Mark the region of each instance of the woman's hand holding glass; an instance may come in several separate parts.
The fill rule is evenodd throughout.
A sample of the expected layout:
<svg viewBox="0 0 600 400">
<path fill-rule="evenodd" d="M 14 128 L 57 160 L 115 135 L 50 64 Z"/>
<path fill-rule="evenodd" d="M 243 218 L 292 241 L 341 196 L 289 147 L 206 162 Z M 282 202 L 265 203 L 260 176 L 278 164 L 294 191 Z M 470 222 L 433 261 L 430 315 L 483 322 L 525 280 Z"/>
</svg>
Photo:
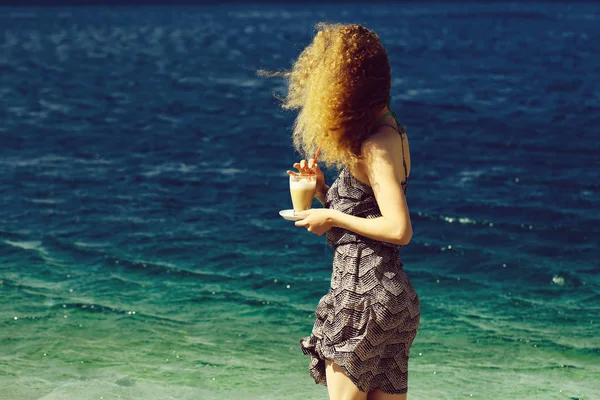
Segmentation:
<svg viewBox="0 0 600 400">
<path fill-rule="evenodd" d="M 315 160 L 311 158 L 307 163 L 306 160 L 302 160 L 298 163 L 296 163 L 292 166 L 299 171 L 297 172 L 289 170 L 287 171 L 288 175 L 316 175 L 316 186 L 315 197 L 324 204 L 324 197 L 327 192 L 329 188 L 325 183 L 324 175 L 320 168 L 318 164 L 313 161 Z"/>
</svg>

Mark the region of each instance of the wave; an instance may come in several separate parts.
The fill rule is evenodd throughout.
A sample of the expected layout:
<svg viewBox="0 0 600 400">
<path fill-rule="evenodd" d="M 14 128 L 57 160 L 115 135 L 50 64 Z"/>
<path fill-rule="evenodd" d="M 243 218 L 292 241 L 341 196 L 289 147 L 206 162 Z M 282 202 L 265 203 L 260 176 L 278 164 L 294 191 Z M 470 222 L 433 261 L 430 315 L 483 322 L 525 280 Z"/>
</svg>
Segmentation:
<svg viewBox="0 0 600 400">
<path fill-rule="evenodd" d="M 0 165 L 11 167 L 50 167 L 70 165 L 70 158 L 62 156 L 48 154 L 42 156 L 29 158 L 29 159 L 22 157 L 24 156 L 14 157 L 0 157 Z"/>
<path fill-rule="evenodd" d="M 64 199 L 50 199 L 46 198 L 44 199 L 36 198 L 38 199 L 32 198 L 25 198 L 24 201 L 34 204 L 38 204 L 53 205 L 65 203 L 68 200 Z"/>
<path fill-rule="evenodd" d="M 61 255 L 64 260 L 68 260 L 70 263 L 83 261 L 87 264 L 96 262 L 103 257 L 105 253 L 97 250 L 93 247 L 87 246 L 80 246 L 70 241 L 63 240 L 51 234 L 48 234 L 43 237 L 42 242 L 45 250 L 56 255 Z"/>
<path fill-rule="evenodd" d="M 110 281 L 112 287 L 112 283 L 116 281 L 120 286 L 126 286 L 138 288 L 145 288 L 154 284 L 152 281 L 144 280 L 140 280 L 128 277 L 126 277 L 112 273 L 106 280 Z M 92 286 L 95 287 L 102 281 L 99 280 L 95 280 Z"/>
<path fill-rule="evenodd" d="M 73 245 L 83 248 L 106 248 L 110 246 L 111 246 L 111 244 L 106 242 L 100 243 L 94 243 L 86 242 L 77 241 L 73 242 Z"/>
<path fill-rule="evenodd" d="M 478 218 L 459 213 L 451 215 L 451 214 L 421 211 L 411 212 L 411 218 L 417 221 L 427 221 L 431 222 L 440 221 L 445 224 L 459 226 L 466 231 L 474 229 L 487 229 L 492 228 L 505 232 L 523 233 L 525 231 L 543 235 L 551 235 L 559 232 L 562 238 L 568 235 L 571 243 L 577 243 L 580 238 L 584 244 L 589 234 L 597 231 L 600 220 L 595 219 L 596 216 L 587 212 L 579 214 L 575 214 L 564 210 L 554 210 L 549 208 L 541 209 L 537 204 L 529 205 L 522 203 L 518 206 L 479 202 L 453 208 L 463 208 L 474 214 L 490 214 L 503 215 L 502 219 L 492 219 Z M 578 221 L 577 225 L 572 225 L 574 220 Z"/>
<path fill-rule="evenodd" d="M 228 86 L 235 86 L 243 88 L 257 88 L 266 84 L 265 79 L 247 78 L 213 78 L 211 81 L 217 84 Z"/>
<path fill-rule="evenodd" d="M 188 269 L 181 265 L 153 260 L 155 261 L 146 261 L 142 259 L 136 259 L 130 260 L 105 253 L 102 262 L 104 268 L 113 269 L 116 267 L 123 270 L 150 276 L 154 278 L 160 277 L 183 278 L 194 278 L 205 284 L 214 284 L 230 282 L 236 280 L 240 277 L 232 272 L 223 271 L 219 272 L 214 271 L 192 270 Z M 226 261 L 222 260 L 220 256 L 215 261 L 221 260 L 223 262 L 231 263 L 235 255 L 230 255 Z M 218 263 L 212 267 L 218 270 Z M 204 262 L 210 263 L 209 259 Z M 249 276 L 253 275 L 250 272 Z"/>
<path fill-rule="evenodd" d="M 161 316 L 147 312 L 127 308 L 123 308 L 96 303 L 80 302 L 66 302 L 64 303 L 55 305 L 53 308 L 62 310 L 69 309 L 74 309 L 88 313 L 105 313 L 116 314 L 126 316 L 134 316 L 139 319 L 144 319 L 164 323 L 169 323 L 179 325 L 187 325 L 189 322 L 170 317 Z"/>
<path fill-rule="evenodd" d="M 505 304 L 500 304 L 493 305 L 500 313 L 493 310 L 477 311 L 471 308 L 461 308 L 452 303 L 448 305 L 438 305 L 434 307 L 436 315 L 441 315 L 443 319 L 450 319 L 456 322 L 468 325 L 474 336 L 480 335 L 510 343 L 519 342 L 527 344 L 533 347 L 552 348 L 564 351 L 582 351 L 586 354 L 600 351 L 599 342 L 589 341 L 590 335 L 593 335 L 592 329 L 573 334 L 567 339 L 562 338 L 557 332 L 558 326 L 542 321 L 528 319 L 524 321 L 511 310 L 505 309 L 513 303 L 515 299 L 507 298 Z M 570 330 L 574 333 L 573 323 L 569 323 Z M 472 328 L 479 332 L 473 332 Z"/>
<path fill-rule="evenodd" d="M 145 171 L 140 173 L 142 176 L 151 177 L 164 174 L 169 174 L 178 173 L 185 174 L 189 173 L 196 172 L 198 168 L 196 165 L 187 164 L 180 162 L 177 163 L 167 163 L 159 165 L 146 166 L 144 167 L 148 169 Z"/>
<path fill-rule="evenodd" d="M 446 224 L 461 225 L 467 228 L 472 226 L 476 226 L 486 228 L 494 227 L 497 223 L 491 221 L 486 219 L 480 219 L 469 217 L 462 215 L 451 215 L 438 213 L 434 213 L 421 211 L 417 211 L 410 214 L 415 221 L 423 220 L 421 221 L 441 221 Z"/>
<path fill-rule="evenodd" d="M 202 178 L 200 177 L 207 174 L 214 173 L 225 176 L 234 176 L 246 173 L 249 170 L 231 167 L 211 168 L 204 167 L 200 168 L 196 165 L 187 165 L 183 163 L 178 163 L 176 164 L 165 164 L 157 166 L 151 166 L 145 171 L 140 173 L 140 175 L 151 178 L 157 176 L 167 176 L 161 179 L 168 179 L 171 185 L 176 185 L 179 181 L 183 184 L 187 182 L 191 182 L 189 178 L 186 180 L 175 176 L 179 174 L 195 174 L 197 179 L 193 181 L 196 182 Z"/>
<path fill-rule="evenodd" d="M 273 279 L 266 279 L 264 285 L 257 282 L 255 277 L 253 288 L 249 289 L 228 289 L 221 287 L 206 288 L 195 294 L 178 300 L 175 302 L 185 304 L 190 303 L 207 304 L 212 302 L 220 304 L 225 302 L 249 306 L 245 313 L 252 313 L 269 314 L 281 312 L 281 311 L 307 313 L 312 314 L 314 311 L 314 294 L 309 295 L 306 302 L 302 301 L 291 301 L 284 289 L 267 291 L 256 291 L 257 285 L 264 289 L 268 284 L 272 289 L 281 288 L 289 286 L 282 282 L 274 283 Z M 294 296 L 302 293 L 307 288 L 301 288 L 295 287 Z M 240 309 L 237 313 L 241 313 Z"/>
<path fill-rule="evenodd" d="M 61 113 L 59 114 L 68 115 L 72 109 L 70 106 L 40 99 L 39 104 L 44 108 L 52 112 Z"/>
<path fill-rule="evenodd" d="M 572 312 L 571 315 L 576 315 L 582 311 L 582 304 L 585 304 L 586 310 L 591 311 L 596 310 L 600 310 L 600 293 L 593 289 L 588 287 L 584 294 L 578 287 L 576 292 L 564 290 L 562 293 L 556 290 L 548 290 L 543 297 L 538 291 L 532 291 L 527 298 L 523 295 L 500 296 L 510 301 L 517 301 L 521 304 L 526 306 L 532 309 L 542 307 L 546 309 L 551 308 L 555 308 L 564 311 Z M 568 294 L 565 298 L 564 294 Z M 564 314 L 569 316 L 569 313 Z"/>
<path fill-rule="evenodd" d="M 66 241 L 50 235 L 45 235 L 42 241 L 13 241 L 5 239 L 4 242 L 13 247 L 21 250 L 33 252 L 44 257 L 40 258 L 59 266 L 78 264 L 82 268 L 81 263 L 93 266 L 93 272 L 103 269 L 110 271 L 116 269 L 150 276 L 154 278 L 159 277 L 171 277 L 186 278 L 193 277 L 204 283 L 221 283 L 235 280 L 240 277 L 233 271 L 223 271 L 195 270 L 187 269 L 184 265 L 158 260 L 146 260 L 142 258 L 135 258 L 129 259 L 125 256 L 116 255 L 112 253 L 113 246 L 108 243 L 92 243 L 77 241 Z M 212 258 L 207 258 L 203 261 L 217 269 L 221 263 L 231 264 L 237 258 L 244 258 L 242 254 L 230 254 L 226 260 L 220 255 L 216 255 Z M 58 254 L 61 258 L 52 258 Z M 252 277 L 254 273 L 250 273 L 247 277 Z"/>
<path fill-rule="evenodd" d="M 40 241 L 20 241 L 22 242 L 8 240 L 4 240 L 4 243 L 8 244 L 8 245 L 27 250 L 34 250 L 41 253 L 45 255 L 49 254 L 48 253 L 42 246 Z"/>
<path fill-rule="evenodd" d="M 41 296 L 47 299 L 52 299 L 54 298 L 49 296 L 49 292 L 64 291 L 64 287 L 63 282 L 55 282 L 29 277 L 24 278 L 21 274 L 12 274 L 3 278 L 0 284 L 35 296 Z M 52 305 L 55 303 L 47 303 Z"/>
</svg>

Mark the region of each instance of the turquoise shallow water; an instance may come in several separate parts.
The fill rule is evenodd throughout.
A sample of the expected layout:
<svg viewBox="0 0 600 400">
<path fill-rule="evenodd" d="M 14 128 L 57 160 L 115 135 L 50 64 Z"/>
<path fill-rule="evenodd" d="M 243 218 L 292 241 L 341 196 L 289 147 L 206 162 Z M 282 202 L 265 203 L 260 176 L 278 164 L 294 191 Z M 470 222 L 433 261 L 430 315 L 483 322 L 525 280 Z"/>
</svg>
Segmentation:
<svg viewBox="0 0 600 400">
<path fill-rule="evenodd" d="M 0 200 L 0 400 L 43 399 L 326 399 L 326 389 L 313 383 L 298 342 L 311 331 L 317 301 L 328 290 L 332 255 L 323 238 L 309 235 L 276 215 L 290 203 L 285 169 L 297 158 L 289 144 L 293 115 L 279 111 L 271 93 L 283 90 L 282 82 L 258 79 L 256 68 L 285 69 L 310 38 L 312 25 L 319 20 L 358 21 L 377 30 L 389 51 L 394 75 L 392 104 L 409 130 L 413 164 L 408 198 L 415 235 L 402 253 L 406 271 L 422 301 L 421 327 L 410 355 L 410 399 L 595 399 L 600 398 L 600 282 L 599 277 L 600 87 L 594 78 L 600 71 L 598 7 L 594 5 L 496 5 L 300 6 L 271 6 L 5 9 L 0 16 Z"/>
</svg>

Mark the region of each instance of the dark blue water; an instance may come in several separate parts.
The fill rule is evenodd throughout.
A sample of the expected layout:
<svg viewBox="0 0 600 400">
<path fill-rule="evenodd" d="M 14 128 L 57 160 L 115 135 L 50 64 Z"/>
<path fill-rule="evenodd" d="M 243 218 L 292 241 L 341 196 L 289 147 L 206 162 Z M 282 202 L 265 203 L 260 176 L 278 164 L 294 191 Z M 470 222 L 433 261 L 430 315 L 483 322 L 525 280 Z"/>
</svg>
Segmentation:
<svg viewBox="0 0 600 400">
<path fill-rule="evenodd" d="M 300 157 L 291 147 L 292 113 L 280 111 L 272 93 L 284 93 L 284 81 L 257 78 L 256 69 L 287 69 L 312 36 L 316 21 L 359 22 L 378 32 L 389 54 L 393 71 L 393 107 L 407 127 L 413 165 L 408 199 L 415 235 L 402 251 L 405 268 L 422 301 L 421 328 L 410 355 L 410 399 L 512 398 L 527 399 L 600 399 L 600 263 L 600 6 L 590 4 L 461 5 L 237 5 L 197 7 L 1 9 L 0 19 L 0 375 L 1 399 L 281 399 L 327 398 L 326 390 L 312 382 L 297 341 L 313 327 L 315 305 L 328 288 L 332 255 L 324 241 L 280 218 L 277 211 L 290 206 L 286 169 Z M 328 171 L 329 184 L 337 171 Z"/>
</svg>

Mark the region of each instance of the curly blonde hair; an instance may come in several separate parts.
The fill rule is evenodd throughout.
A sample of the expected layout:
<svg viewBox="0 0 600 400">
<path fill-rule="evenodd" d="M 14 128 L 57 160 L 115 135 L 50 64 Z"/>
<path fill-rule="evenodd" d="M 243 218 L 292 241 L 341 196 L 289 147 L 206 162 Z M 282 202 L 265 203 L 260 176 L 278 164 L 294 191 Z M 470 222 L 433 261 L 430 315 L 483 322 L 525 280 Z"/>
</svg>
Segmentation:
<svg viewBox="0 0 600 400">
<path fill-rule="evenodd" d="M 359 161 L 361 145 L 374 126 L 379 112 L 389 104 L 391 79 L 390 66 L 387 53 L 376 33 L 358 24 L 337 24 L 319 23 L 316 27 L 317 32 L 312 42 L 301 53 L 290 71 L 273 73 L 258 71 L 262 76 L 281 76 L 288 79 L 288 93 L 282 100 L 283 109 L 295 109 L 299 110 L 293 129 L 293 143 L 296 150 L 306 158 L 312 157 L 319 146 L 322 146 L 320 160 L 327 166 L 353 166 Z"/>
</svg>

